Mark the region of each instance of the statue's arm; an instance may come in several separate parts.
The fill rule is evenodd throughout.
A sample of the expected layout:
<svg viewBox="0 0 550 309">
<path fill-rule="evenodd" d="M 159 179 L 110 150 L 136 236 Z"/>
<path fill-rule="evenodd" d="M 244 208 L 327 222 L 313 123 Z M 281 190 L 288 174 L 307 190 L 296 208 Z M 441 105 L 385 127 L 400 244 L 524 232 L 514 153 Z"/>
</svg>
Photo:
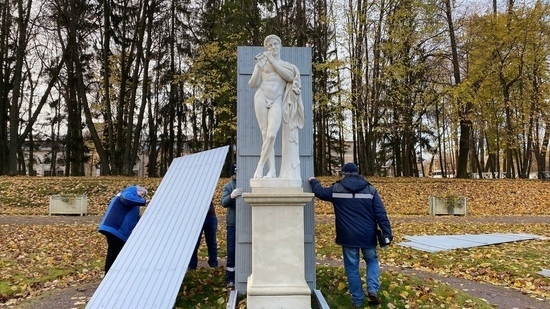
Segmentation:
<svg viewBox="0 0 550 309">
<path fill-rule="evenodd" d="M 295 70 L 297 73 L 297 67 L 294 71 L 295 66 L 289 63 L 286 63 L 286 65 L 283 65 L 284 62 L 277 62 L 275 61 L 271 63 L 276 72 L 286 81 L 290 83 L 294 81 L 295 75 Z"/>
<path fill-rule="evenodd" d="M 260 68 L 258 64 L 256 64 L 253 71 L 252 75 L 248 83 L 251 88 L 256 88 L 260 85 L 261 79 L 261 74 L 262 68 Z"/>
</svg>

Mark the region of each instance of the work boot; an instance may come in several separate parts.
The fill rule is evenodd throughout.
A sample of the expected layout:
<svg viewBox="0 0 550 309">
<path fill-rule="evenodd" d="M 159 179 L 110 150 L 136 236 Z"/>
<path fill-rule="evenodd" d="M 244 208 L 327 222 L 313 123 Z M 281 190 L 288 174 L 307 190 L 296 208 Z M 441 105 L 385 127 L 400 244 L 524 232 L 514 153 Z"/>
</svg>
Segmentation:
<svg viewBox="0 0 550 309">
<path fill-rule="evenodd" d="M 382 303 L 381 299 L 374 293 L 370 292 L 369 292 L 367 296 L 368 297 L 368 301 L 369 305 L 378 305 Z"/>
</svg>

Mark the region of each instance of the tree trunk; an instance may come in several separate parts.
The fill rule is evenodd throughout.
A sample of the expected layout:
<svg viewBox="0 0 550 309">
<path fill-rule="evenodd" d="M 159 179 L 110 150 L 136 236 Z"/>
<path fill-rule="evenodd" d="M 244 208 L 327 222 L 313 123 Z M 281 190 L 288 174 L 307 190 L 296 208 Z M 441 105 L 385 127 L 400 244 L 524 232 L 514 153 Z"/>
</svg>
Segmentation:
<svg viewBox="0 0 550 309">
<path fill-rule="evenodd" d="M 100 158 L 100 162 L 99 166 L 101 175 L 109 175 L 112 173 L 111 166 L 111 157 L 115 152 L 115 140 L 111 98 L 111 83 L 110 79 L 111 75 L 110 61 L 111 53 L 110 49 L 111 31 L 112 33 L 110 20 L 111 16 L 111 9 L 110 0 L 103 0 L 103 18 L 104 26 L 103 37 L 104 37 L 102 54 L 103 78 L 103 84 L 105 111 L 106 134 L 108 151 L 104 150 L 103 146 L 97 147 L 101 142 L 98 135 L 95 137 L 92 135 L 96 149 L 101 150 L 98 154 Z M 86 116 L 89 128 L 93 126 L 91 122 L 91 114 L 87 103 L 84 108 L 89 113 L 90 119 Z"/>
<path fill-rule="evenodd" d="M 19 36 L 18 39 L 15 66 L 13 70 L 14 74 L 13 81 L 13 85 L 11 105 L 9 109 L 9 146 L 10 144 L 8 155 L 8 175 L 13 176 L 18 174 L 17 167 L 17 157 L 19 125 L 19 115 L 20 97 L 22 89 L 22 82 L 23 68 L 28 40 L 28 35 L 27 31 L 32 1 L 28 0 L 25 8 L 23 0 L 17 0 L 17 6 L 19 18 L 17 18 L 17 32 Z"/>
<path fill-rule="evenodd" d="M 10 0 L 5 0 L 0 12 L 0 19 L 2 22 L 0 25 L 0 101 L 0 175 L 5 175 L 9 168 L 8 162 L 9 154 L 8 121 L 8 115 L 9 103 L 8 103 L 10 83 L 10 69 L 11 65 L 8 61 L 9 57 L 9 34 L 11 17 L 9 13 L 9 9 L 11 6 Z"/>
</svg>

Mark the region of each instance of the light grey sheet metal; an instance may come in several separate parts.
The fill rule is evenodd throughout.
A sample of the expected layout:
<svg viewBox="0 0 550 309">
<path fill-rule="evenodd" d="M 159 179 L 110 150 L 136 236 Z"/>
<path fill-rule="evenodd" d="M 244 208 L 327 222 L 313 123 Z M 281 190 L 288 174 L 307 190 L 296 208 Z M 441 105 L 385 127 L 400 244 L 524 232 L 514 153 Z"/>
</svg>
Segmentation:
<svg viewBox="0 0 550 309">
<path fill-rule="evenodd" d="M 230 293 L 226 307 L 226 309 L 236 309 L 237 302 L 238 300 L 239 292 L 238 290 L 234 290 L 230 292 Z"/>
<path fill-rule="evenodd" d="M 314 290 L 313 291 L 313 295 L 315 298 L 317 305 L 320 309 L 330 309 L 330 308 L 323 295 L 321 291 L 317 289 L 316 289 Z"/>
<path fill-rule="evenodd" d="M 102 281 L 85 309 L 132 309 L 173 308 L 180 287 L 211 201 L 228 151 L 228 146 L 177 158 L 173 161 L 133 232 L 109 271 Z"/>
<path fill-rule="evenodd" d="M 444 250 L 444 249 L 437 247 L 429 245 L 419 242 L 403 242 L 397 244 L 405 247 L 409 247 L 414 249 L 423 251 L 428 252 L 435 252 Z"/>
<path fill-rule="evenodd" d="M 544 269 L 542 271 L 538 272 L 538 274 L 548 277 L 550 277 L 550 270 Z"/>
<path fill-rule="evenodd" d="M 469 241 L 456 239 L 452 239 L 447 237 L 430 236 L 415 238 L 410 241 L 410 246 L 421 248 L 420 247 L 424 248 L 420 250 L 433 252 L 445 250 L 451 250 L 451 249 L 468 247 L 474 245 Z"/>
<path fill-rule="evenodd" d="M 432 252 L 443 251 L 461 248 L 465 248 L 510 242 L 537 239 L 544 239 L 541 236 L 529 234 L 517 234 L 496 233 L 492 234 L 483 234 L 475 235 L 471 234 L 457 235 L 434 235 L 412 236 L 407 236 L 403 237 L 409 242 L 403 242 L 397 244 L 399 245 L 423 251 Z"/>
</svg>

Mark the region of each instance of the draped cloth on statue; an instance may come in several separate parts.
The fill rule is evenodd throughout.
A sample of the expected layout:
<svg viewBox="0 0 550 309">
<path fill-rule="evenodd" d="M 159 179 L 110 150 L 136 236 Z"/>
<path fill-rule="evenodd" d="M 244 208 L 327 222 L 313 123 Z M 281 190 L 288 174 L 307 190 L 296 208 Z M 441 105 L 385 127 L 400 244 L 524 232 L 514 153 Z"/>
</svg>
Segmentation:
<svg viewBox="0 0 550 309">
<path fill-rule="evenodd" d="M 282 135 L 282 157 L 280 173 L 279 177 L 294 180 L 301 180 L 300 169 L 299 137 L 298 130 L 304 127 L 304 108 L 301 96 L 301 82 L 299 69 L 294 65 L 287 62 L 283 62 L 283 66 L 287 69 L 293 72 L 294 76 L 293 81 L 286 84 L 283 100 L 283 112 Z"/>
</svg>

